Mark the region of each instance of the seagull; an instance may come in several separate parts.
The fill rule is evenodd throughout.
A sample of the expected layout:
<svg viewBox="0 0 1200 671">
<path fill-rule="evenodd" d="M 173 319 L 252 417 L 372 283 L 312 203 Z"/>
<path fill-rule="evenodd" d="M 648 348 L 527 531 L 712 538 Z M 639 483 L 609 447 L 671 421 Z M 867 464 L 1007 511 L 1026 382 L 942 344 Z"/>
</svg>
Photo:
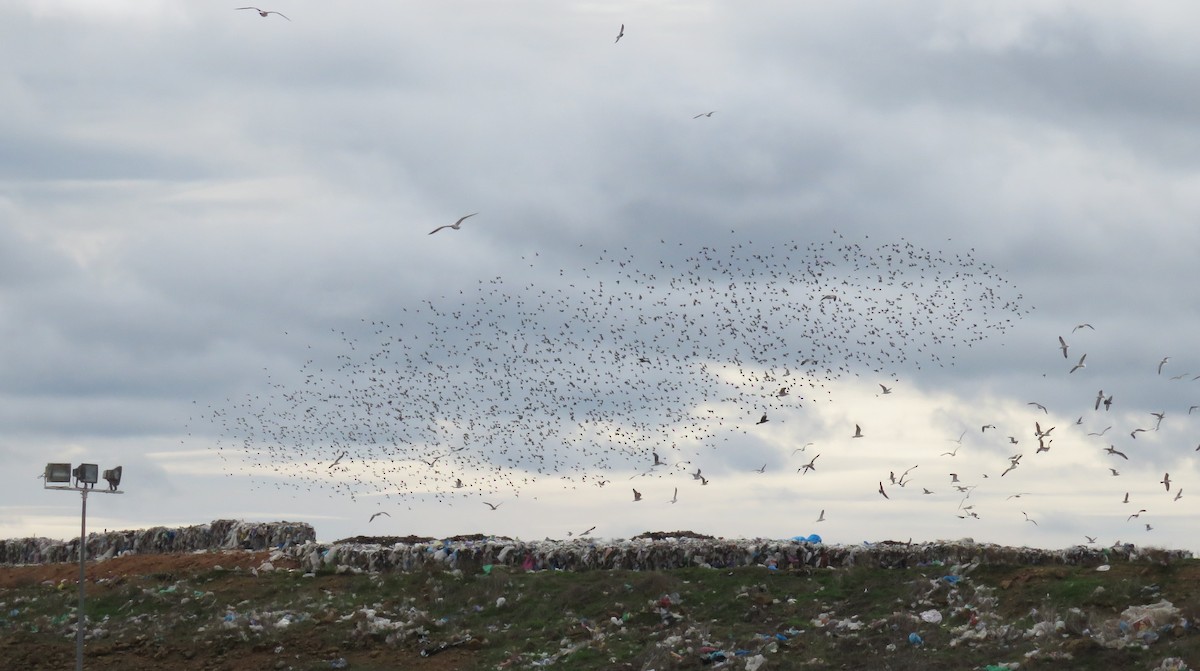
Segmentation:
<svg viewBox="0 0 1200 671">
<path fill-rule="evenodd" d="M 766 412 L 763 413 L 763 414 L 756 424 L 763 424 L 769 421 Z"/>
<path fill-rule="evenodd" d="M 1146 430 L 1147 429 L 1138 428 L 1131 431 L 1131 438 L 1136 439 L 1136 434 L 1141 432 L 1145 432 Z"/>
<path fill-rule="evenodd" d="M 1088 544 L 1092 544 L 1096 542 L 1096 537 L 1093 537 L 1085 535 L 1086 540 L 1087 538 Z"/>
<path fill-rule="evenodd" d="M 861 432 L 861 428 L 857 423 L 856 425 L 856 429 L 855 434 L 851 437 L 854 438 L 859 438 L 863 437 L 862 430 Z"/>
<path fill-rule="evenodd" d="M 618 42 L 623 37 L 624 33 L 624 24 L 621 24 L 620 28 L 619 33 L 616 37 L 614 44 Z"/>
<path fill-rule="evenodd" d="M 1126 492 L 1123 500 L 1122 503 L 1125 504 L 1129 503 L 1129 492 Z"/>
<path fill-rule="evenodd" d="M 1166 491 L 1169 491 L 1170 487 L 1170 480 L 1169 473 L 1165 473 L 1163 480 L 1160 481 L 1161 484 L 1164 484 Z"/>
<path fill-rule="evenodd" d="M 662 461 L 659 456 L 656 452 L 651 452 L 654 460 L 652 467 L 656 467 L 662 465 L 667 465 L 667 462 Z"/>
<path fill-rule="evenodd" d="M 793 456 L 798 452 L 803 452 L 806 448 L 806 447 L 810 446 L 814 444 L 813 442 L 808 442 L 810 443 L 807 443 L 803 446 L 799 448 L 795 448 L 792 453 L 792 457 Z"/>
<path fill-rule="evenodd" d="M 886 386 L 881 383 L 878 385 L 880 386 L 882 390 L 882 394 L 888 394 L 892 393 L 892 388 Z"/>
<path fill-rule="evenodd" d="M 1031 522 L 1036 525 L 1038 525 L 1038 524 L 1035 519 L 1030 518 L 1023 510 L 1022 513 L 1025 517 L 1025 521 Z"/>
<path fill-rule="evenodd" d="M 956 456 L 957 451 L 961 448 L 961 444 L 952 451 L 943 453 L 939 456 L 949 456 L 953 457 Z"/>
<path fill-rule="evenodd" d="M 1100 432 L 1089 432 L 1088 435 L 1091 436 L 1103 436 L 1106 432 L 1112 428 L 1112 426 L 1110 425 Z"/>
<path fill-rule="evenodd" d="M 822 509 L 818 518 L 816 521 L 817 523 L 825 521 L 825 511 L 826 510 Z"/>
<path fill-rule="evenodd" d="M 1182 489 L 1179 489 L 1173 500 L 1177 501 L 1181 498 L 1182 494 Z"/>
<path fill-rule="evenodd" d="M 1109 470 L 1111 471 L 1111 475 L 1115 477 L 1120 475 L 1116 468 L 1111 468 L 1110 466 Z"/>
<path fill-rule="evenodd" d="M 501 503 L 503 502 L 494 504 L 485 501 L 484 504 L 488 506 L 493 511 L 497 509 L 503 504 Z"/>
<path fill-rule="evenodd" d="M 819 454 L 814 456 L 812 460 L 798 469 L 799 472 L 806 473 L 811 470 L 815 470 L 815 460 L 821 455 Z"/>
<path fill-rule="evenodd" d="M 1037 402 L 1030 402 L 1026 404 L 1035 406 L 1039 409 L 1048 414 L 1048 412 L 1047 408 L 1043 405 Z"/>
<path fill-rule="evenodd" d="M 674 487 L 674 493 L 672 498 L 669 502 L 673 504 L 677 502 L 678 487 Z"/>
<path fill-rule="evenodd" d="M 693 119 L 697 119 L 703 117 L 711 117 L 715 112 L 715 110 L 706 113 L 702 113 L 697 115 L 693 117 Z"/>
<path fill-rule="evenodd" d="M 760 474 L 765 472 L 765 469 L 767 464 L 763 463 L 765 464 L 759 469 L 755 469 L 756 472 L 760 473 Z"/>
<path fill-rule="evenodd" d="M 965 435 L 967 431 L 965 429 L 960 435 L 958 439 L 957 440 L 953 439 L 946 439 L 950 442 L 955 442 L 961 444 L 962 440 Z"/>
<path fill-rule="evenodd" d="M 1139 511 L 1131 515 L 1127 518 L 1127 522 L 1139 517 L 1141 513 L 1147 512 L 1146 511 L 1146 509 L 1140 509 Z"/>
<path fill-rule="evenodd" d="M 886 499 L 890 499 L 883 487 L 882 481 L 880 481 L 879 484 L 878 492 Z"/>
<path fill-rule="evenodd" d="M 1087 328 L 1093 330 L 1095 330 L 1091 324 L 1087 323 L 1083 323 L 1075 326 L 1072 330 L 1072 334 L 1076 331 L 1081 328 Z"/>
<path fill-rule="evenodd" d="M 1104 398 L 1104 393 L 1102 389 L 1098 391 L 1098 395 L 1096 398 L 1094 406 L 1094 410 L 1098 411 L 1100 405 L 1103 401 L 1105 397 Z"/>
<path fill-rule="evenodd" d="M 1067 354 L 1069 346 L 1061 336 L 1059 336 L 1058 340 L 1060 344 L 1059 348 L 1060 348 L 1063 354 L 1064 358 L 1067 358 L 1068 354 Z"/>
<path fill-rule="evenodd" d="M 1118 450 L 1112 444 L 1107 448 L 1104 449 L 1107 454 L 1118 456 L 1124 459 L 1128 460 L 1128 457 L 1122 452 Z"/>
<path fill-rule="evenodd" d="M 455 483 L 454 487 L 457 488 L 462 488 L 465 486 L 461 479 L 457 477 Z"/>
<path fill-rule="evenodd" d="M 1153 527 L 1148 523 L 1145 524 L 1146 531 L 1152 531 L 1153 529 Z"/>
<path fill-rule="evenodd" d="M 1172 358 L 1168 356 L 1162 358 L 1158 365 L 1157 371 L 1160 376 L 1161 372 L 1163 366 Z"/>
<path fill-rule="evenodd" d="M 468 218 L 479 214 L 477 212 L 462 217 L 452 224 L 440 226 L 431 231 L 428 235 L 431 235 L 447 228 L 455 230 L 460 230 L 461 224 Z"/>
<path fill-rule="evenodd" d="M 270 14 L 276 14 L 290 21 L 290 19 L 281 13 L 277 11 L 268 11 L 255 7 L 242 7 L 238 8 L 235 8 L 235 10 L 247 10 L 247 9 L 256 11 L 262 17 L 266 17 Z"/>
<path fill-rule="evenodd" d="M 986 430 L 990 428 L 992 429 L 996 429 L 996 426 L 992 424 L 988 424 L 986 425 L 982 425 L 981 428 L 981 432 L 986 432 Z"/>
<path fill-rule="evenodd" d="M 1081 357 L 1078 363 L 1073 366 L 1069 373 L 1073 373 L 1077 369 L 1086 367 L 1084 361 L 1087 355 L 1085 352 Z"/>
<path fill-rule="evenodd" d="M 389 513 L 385 511 L 380 511 L 371 515 L 369 519 L 369 523 L 375 521 L 373 520 L 381 515 L 385 515 L 390 517 Z"/>
<path fill-rule="evenodd" d="M 332 468 L 338 464 L 344 456 L 348 453 L 344 450 L 327 468 Z"/>
<path fill-rule="evenodd" d="M 1162 421 L 1165 416 L 1165 411 L 1161 412 L 1151 412 L 1152 416 L 1156 417 L 1157 420 L 1156 425 L 1154 430 L 1158 431 Z"/>
</svg>

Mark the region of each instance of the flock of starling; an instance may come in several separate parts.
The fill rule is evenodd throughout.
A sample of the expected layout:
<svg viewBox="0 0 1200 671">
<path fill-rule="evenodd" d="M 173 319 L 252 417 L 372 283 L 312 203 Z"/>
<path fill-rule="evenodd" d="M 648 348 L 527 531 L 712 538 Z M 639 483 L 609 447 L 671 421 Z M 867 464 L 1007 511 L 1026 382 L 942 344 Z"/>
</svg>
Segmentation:
<svg viewBox="0 0 1200 671">
<path fill-rule="evenodd" d="M 680 477 L 707 485 L 701 469 L 705 456 L 743 439 L 759 425 L 802 417 L 808 404 L 829 401 L 832 382 L 863 375 L 893 380 L 899 371 L 950 365 L 960 351 L 1005 330 L 1025 313 L 1020 296 L 996 271 L 967 252 L 944 254 L 902 240 L 870 247 L 838 236 L 826 241 L 764 246 L 743 242 L 691 251 L 663 242 L 639 253 L 626 248 L 602 251 L 596 261 L 577 269 L 534 268 L 533 277 L 551 278 L 547 284 L 490 277 L 452 298 L 422 301 L 385 320 L 363 320 L 350 332 L 335 332 L 338 352 L 316 351 L 299 371 L 268 375 L 265 392 L 208 408 L 204 415 L 221 436 L 216 447 L 250 472 L 278 486 L 358 496 L 369 493 L 399 499 L 420 495 L 446 501 L 515 495 L 533 481 L 554 477 L 568 487 L 611 487 L 617 477 Z M 816 471 L 815 456 L 801 471 Z M 630 498 L 628 485 L 613 495 Z"/>
</svg>

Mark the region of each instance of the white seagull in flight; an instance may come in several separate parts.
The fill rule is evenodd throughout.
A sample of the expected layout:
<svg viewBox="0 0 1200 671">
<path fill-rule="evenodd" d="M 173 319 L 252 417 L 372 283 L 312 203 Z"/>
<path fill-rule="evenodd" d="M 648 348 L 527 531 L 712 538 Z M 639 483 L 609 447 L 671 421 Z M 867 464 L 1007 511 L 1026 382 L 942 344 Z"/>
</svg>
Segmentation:
<svg viewBox="0 0 1200 671">
<path fill-rule="evenodd" d="M 473 214 L 466 215 L 457 220 L 454 224 L 440 226 L 431 231 L 428 235 L 431 235 L 447 228 L 455 230 L 460 230 L 461 224 L 468 218 L 474 216 L 479 213 L 471 213 Z"/>
<path fill-rule="evenodd" d="M 261 17 L 266 17 L 271 14 L 276 14 L 290 21 L 290 18 L 277 11 L 273 11 L 263 10 L 259 8 L 250 6 L 251 7 L 243 7 L 235 8 L 235 10 L 247 10 L 247 9 L 256 11 Z"/>
</svg>

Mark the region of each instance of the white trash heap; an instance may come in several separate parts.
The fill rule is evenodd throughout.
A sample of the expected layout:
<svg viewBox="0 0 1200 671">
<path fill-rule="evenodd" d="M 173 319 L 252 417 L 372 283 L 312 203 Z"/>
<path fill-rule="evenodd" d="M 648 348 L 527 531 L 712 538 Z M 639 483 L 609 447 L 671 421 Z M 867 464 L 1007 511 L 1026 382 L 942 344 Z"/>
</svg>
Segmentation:
<svg viewBox="0 0 1200 671">
<path fill-rule="evenodd" d="M 87 559 L 101 560 L 128 554 L 156 554 L 189 553 L 198 551 L 243 549 L 248 550 L 282 549 L 314 541 L 316 537 L 311 524 L 296 522 L 248 522 L 233 520 L 217 520 L 212 523 L 178 528 L 156 527 L 140 530 L 92 533 L 87 536 Z M 37 537 L 0 540 L 0 565 L 21 565 L 78 561 L 79 539 L 62 540 Z"/>
<path fill-rule="evenodd" d="M 1193 557 L 1191 551 L 1138 548 L 1131 544 L 1100 548 L 1079 546 L 1058 550 L 979 544 L 969 539 L 926 543 L 865 543 L 861 545 L 829 545 L 802 540 L 730 539 L 664 537 L 653 538 L 522 541 L 499 537 L 476 540 L 439 540 L 385 544 L 364 542 L 330 544 L 311 542 L 290 546 L 276 554 L 298 560 L 305 571 L 330 570 L 372 572 L 411 571 L 432 567 L 477 571 L 486 566 L 503 566 L 533 570 L 663 570 L 695 566 L 713 568 L 759 566 L 779 570 L 856 566 L 902 568 L 929 565 L 961 565 L 965 564 L 1022 565 L 1051 564 L 1097 566 L 1116 561 L 1172 562 Z"/>
<path fill-rule="evenodd" d="M 394 542 L 390 539 L 360 539 L 318 544 L 310 524 L 284 521 L 267 523 L 217 519 L 213 523 L 179 528 L 154 527 L 149 529 L 88 534 L 88 558 L 99 560 L 127 554 L 162 554 L 230 550 L 276 550 L 275 556 L 296 559 L 307 570 L 332 569 L 369 572 L 411 571 L 434 567 L 477 571 L 488 565 L 535 570 L 664 570 L 685 567 L 730 568 L 756 565 L 778 570 L 857 566 L 900 568 L 934 565 L 992 564 L 997 565 L 1066 565 L 1099 566 L 1118 561 L 1169 562 L 1192 558 L 1191 551 L 1141 548 L 1129 543 L 1109 547 L 1077 546 L 1056 550 L 977 543 L 971 539 L 917 543 L 886 541 L 853 545 L 832 545 L 800 539 L 784 540 L 715 538 L 684 532 L 677 536 L 660 531 L 626 540 L 590 538 L 533 541 L 477 535 L 444 540 L 418 539 Z M 0 565 L 15 565 L 77 561 L 78 538 L 67 541 L 42 538 L 0 540 Z"/>
</svg>

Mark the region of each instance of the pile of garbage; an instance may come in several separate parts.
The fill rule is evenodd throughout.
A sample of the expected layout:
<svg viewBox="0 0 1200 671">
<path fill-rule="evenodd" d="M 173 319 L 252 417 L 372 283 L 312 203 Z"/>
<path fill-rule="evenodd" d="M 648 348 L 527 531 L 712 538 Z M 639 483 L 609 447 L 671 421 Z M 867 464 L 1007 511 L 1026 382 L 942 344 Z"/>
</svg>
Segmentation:
<svg viewBox="0 0 1200 671">
<path fill-rule="evenodd" d="M 533 570 L 594 570 L 598 569 L 663 570 L 685 567 L 728 568 L 759 565 L 778 570 L 856 566 L 899 568 L 944 564 L 1042 565 L 1047 564 L 1097 566 L 1116 561 L 1147 561 L 1166 563 L 1192 558 L 1191 551 L 1138 548 L 1132 544 L 1101 548 L 1080 546 L 1059 550 L 1011 547 L 976 543 L 970 540 L 927 543 L 868 543 L 850 546 L 829 545 L 800 538 L 783 540 L 642 536 L 629 540 L 586 539 L 527 541 L 496 537 L 389 543 L 306 543 L 290 545 L 284 553 L 310 570 L 343 567 L 369 572 L 413 571 L 429 565 L 475 570 L 483 566 L 501 565 Z"/>
<path fill-rule="evenodd" d="M 128 554 L 158 554 L 185 553 L 208 550 L 264 550 L 290 547 L 315 541 L 315 532 L 310 524 L 295 522 L 248 522 L 233 520 L 217 520 L 212 523 L 178 528 L 157 527 L 128 531 L 111 531 L 87 534 L 87 558 L 100 560 Z M 79 539 L 61 540 L 40 537 L 0 540 L 0 565 L 21 565 L 78 561 Z"/>
</svg>

